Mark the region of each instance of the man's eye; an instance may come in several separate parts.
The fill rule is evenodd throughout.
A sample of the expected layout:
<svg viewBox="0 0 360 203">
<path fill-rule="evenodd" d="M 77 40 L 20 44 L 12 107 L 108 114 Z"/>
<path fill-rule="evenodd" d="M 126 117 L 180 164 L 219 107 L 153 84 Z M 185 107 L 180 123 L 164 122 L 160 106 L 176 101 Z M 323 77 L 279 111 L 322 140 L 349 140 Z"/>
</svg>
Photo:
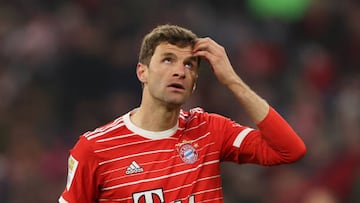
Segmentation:
<svg viewBox="0 0 360 203">
<path fill-rule="evenodd" d="M 171 63 L 172 61 L 172 59 L 170 58 L 167 58 L 163 59 L 163 62 L 166 63 Z"/>
<path fill-rule="evenodd" d="M 191 63 L 185 63 L 185 67 L 188 68 L 192 68 L 194 65 Z"/>
</svg>

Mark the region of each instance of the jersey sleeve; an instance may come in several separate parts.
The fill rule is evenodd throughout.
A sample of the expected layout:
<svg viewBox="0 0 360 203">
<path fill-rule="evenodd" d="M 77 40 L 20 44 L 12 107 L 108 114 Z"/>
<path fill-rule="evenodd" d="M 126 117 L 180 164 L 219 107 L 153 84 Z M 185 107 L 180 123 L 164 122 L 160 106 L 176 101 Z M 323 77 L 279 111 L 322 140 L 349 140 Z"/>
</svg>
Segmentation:
<svg viewBox="0 0 360 203">
<path fill-rule="evenodd" d="M 264 120 L 257 124 L 258 129 L 254 129 L 245 126 L 233 128 L 234 124 L 229 125 L 229 124 L 224 125 L 224 127 L 226 138 L 224 141 L 224 159 L 227 161 L 233 161 L 239 163 L 253 163 L 263 165 L 275 165 L 289 163 L 296 161 L 302 157 L 306 153 L 306 148 L 304 143 L 287 122 L 271 107 L 268 114 L 264 119 Z"/>
<path fill-rule="evenodd" d="M 82 135 L 74 147 L 74 148 L 70 150 L 70 155 L 68 161 L 68 172 L 67 183 L 65 189 L 59 199 L 59 203 L 94 203 L 97 195 L 97 182 L 95 173 L 98 165 L 97 159 L 90 147 L 89 141 Z"/>
</svg>

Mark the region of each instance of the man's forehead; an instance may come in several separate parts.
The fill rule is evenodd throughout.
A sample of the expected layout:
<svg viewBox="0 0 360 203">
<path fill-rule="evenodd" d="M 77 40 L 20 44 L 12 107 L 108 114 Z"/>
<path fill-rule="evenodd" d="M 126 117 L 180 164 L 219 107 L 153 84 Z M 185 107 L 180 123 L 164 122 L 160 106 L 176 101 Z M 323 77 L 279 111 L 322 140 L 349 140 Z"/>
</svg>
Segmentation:
<svg viewBox="0 0 360 203">
<path fill-rule="evenodd" d="M 173 45 L 169 43 L 161 43 L 156 47 L 155 52 L 159 52 L 161 55 L 165 54 L 169 54 L 171 53 L 176 54 L 180 54 L 188 57 L 193 55 L 192 50 L 193 50 L 191 45 L 184 47 L 179 47 L 175 45 Z"/>
</svg>

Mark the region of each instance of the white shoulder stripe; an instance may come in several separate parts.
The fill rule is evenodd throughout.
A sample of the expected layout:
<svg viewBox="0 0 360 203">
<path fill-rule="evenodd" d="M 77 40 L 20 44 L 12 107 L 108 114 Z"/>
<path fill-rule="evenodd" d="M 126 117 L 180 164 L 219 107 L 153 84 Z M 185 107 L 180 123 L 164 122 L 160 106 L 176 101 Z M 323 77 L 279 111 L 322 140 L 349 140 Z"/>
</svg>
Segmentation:
<svg viewBox="0 0 360 203">
<path fill-rule="evenodd" d="M 58 200 L 59 203 L 68 203 L 61 195 L 60 198 Z"/>
<path fill-rule="evenodd" d="M 122 124 L 112 125 L 111 124 L 111 128 L 106 128 L 106 131 L 103 131 L 103 130 L 99 132 L 95 132 L 94 130 L 94 133 L 90 135 L 87 135 L 87 139 L 90 140 L 103 135 L 107 133 L 108 133 L 108 132 L 121 127 L 125 125 L 124 123 L 120 123 Z"/>
<path fill-rule="evenodd" d="M 136 135 L 135 133 L 131 133 L 127 134 L 123 134 L 118 136 L 114 136 L 109 138 L 100 139 L 95 142 L 99 142 L 97 143 L 101 142 L 112 141 L 112 140 L 125 138 L 130 137 Z"/>
<path fill-rule="evenodd" d="M 122 122 L 123 120 L 122 116 L 121 118 L 120 116 L 119 118 L 113 121 L 107 125 L 103 126 L 98 128 L 93 131 L 89 131 L 84 134 L 85 137 L 87 137 L 94 134 L 99 132 L 103 132 L 107 130 L 115 125 L 117 125 L 117 124 Z"/>
<path fill-rule="evenodd" d="M 242 130 L 238 135 L 235 140 L 234 139 L 233 146 L 234 146 L 239 148 L 241 144 L 244 139 L 250 132 L 254 130 L 255 129 L 249 128 L 245 128 L 247 129 Z"/>
</svg>

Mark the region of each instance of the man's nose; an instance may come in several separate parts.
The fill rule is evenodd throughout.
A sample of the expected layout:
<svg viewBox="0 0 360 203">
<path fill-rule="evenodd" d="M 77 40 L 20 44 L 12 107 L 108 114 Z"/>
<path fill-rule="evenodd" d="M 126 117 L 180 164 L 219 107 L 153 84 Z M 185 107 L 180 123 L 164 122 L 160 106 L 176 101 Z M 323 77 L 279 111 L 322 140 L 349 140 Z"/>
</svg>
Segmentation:
<svg viewBox="0 0 360 203">
<path fill-rule="evenodd" d="M 173 68 L 175 69 L 173 75 L 174 76 L 178 77 L 185 78 L 185 69 L 186 69 L 184 65 L 185 64 L 178 64 Z"/>
</svg>

